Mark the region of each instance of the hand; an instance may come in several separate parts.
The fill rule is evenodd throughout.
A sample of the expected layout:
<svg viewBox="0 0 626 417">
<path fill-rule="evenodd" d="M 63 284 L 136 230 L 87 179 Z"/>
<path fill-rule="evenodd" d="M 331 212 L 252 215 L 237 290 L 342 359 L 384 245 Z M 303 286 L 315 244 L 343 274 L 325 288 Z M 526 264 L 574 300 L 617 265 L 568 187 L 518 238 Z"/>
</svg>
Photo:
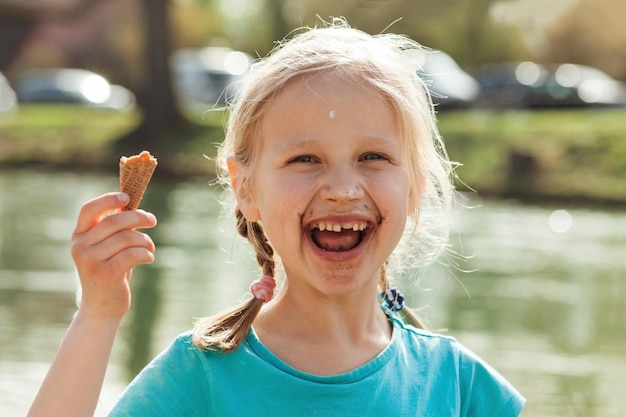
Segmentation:
<svg viewBox="0 0 626 417">
<path fill-rule="evenodd" d="M 76 227 L 72 236 L 71 253 L 81 281 L 82 295 L 79 313 L 86 314 L 90 317 L 109 318 L 120 318 L 129 310 L 131 301 L 130 280 L 133 267 L 140 264 L 148 264 L 154 261 L 155 245 L 149 236 L 135 230 L 139 228 L 150 228 L 155 226 L 157 221 L 154 215 L 141 210 L 122 211 L 130 198 L 124 193 L 110 193 L 99 196 L 85 203 L 79 214 Z"/>
</svg>

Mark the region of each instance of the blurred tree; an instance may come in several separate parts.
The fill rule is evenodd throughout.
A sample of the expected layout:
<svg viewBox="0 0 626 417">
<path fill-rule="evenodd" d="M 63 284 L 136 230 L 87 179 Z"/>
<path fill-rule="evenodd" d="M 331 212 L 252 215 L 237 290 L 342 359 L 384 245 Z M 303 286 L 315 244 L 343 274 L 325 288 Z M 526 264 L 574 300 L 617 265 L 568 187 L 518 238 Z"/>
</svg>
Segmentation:
<svg viewBox="0 0 626 417">
<path fill-rule="evenodd" d="M 177 106 L 177 101 L 173 91 L 169 59 L 171 49 L 170 38 L 169 12 L 170 0 L 141 0 L 144 19 L 144 63 L 143 80 L 137 92 L 138 105 L 143 110 L 143 119 L 137 128 L 121 138 L 117 143 L 117 150 L 126 153 L 133 153 L 146 149 L 150 149 L 157 153 L 169 145 L 172 140 L 171 133 L 185 121 Z"/>
<path fill-rule="evenodd" d="M 333 17 L 345 17 L 352 26 L 370 33 L 379 33 L 387 31 L 405 34 L 425 44 L 429 44 L 429 31 L 424 29 L 427 22 L 437 21 L 458 6 L 462 0 L 417 1 L 413 0 L 356 0 L 341 2 L 334 0 L 272 0 L 281 2 L 283 6 L 284 19 L 292 29 L 302 26 L 314 26 L 320 19 L 327 20 Z M 294 7 L 294 3 L 298 3 L 298 7 Z M 285 30 L 283 36 L 289 30 Z"/>
<path fill-rule="evenodd" d="M 268 4 L 269 13 L 273 25 L 272 36 L 272 40 L 274 41 L 282 39 L 286 36 L 289 31 L 288 23 L 285 17 L 285 0 L 266 0 Z"/>
<path fill-rule="evenodd" d="M 138 104 L 142 111 L 142 120 L 137 128 L 120 139 L 116 145 L 119 151 L 134 152 L 147 148 L 157 151 L 169 144 L 171 132 L 185 120 L 180 113 L 172 87 L 169 64 L 170 44 L 169 16 L 171 0 L 140 0 L 142 5 L 144 49 L 142 80 L 141 84 L 136 90 Z M 0 40 L 12 39 L 0 55 L 0 64 L 7 62 L 19 49 L 19 40 L 23 40 L 38 23 L 56 21 L 70 21 L 82 16 L 103 0 L 83 0 L 75 2 L 73 6 L 64 8 L 38 5 L 25 5 L 14 2 L 0 1 L 0 19 L 13 24 L 0 26 Z"/>
<path fill-rule="evenodd" d="M 213 43 L 230 43 L 230 40 L 224 40 L 224 20 L 220 14 L 220 12 L 214 1 L 210 0 L 197 0 L 193 2 L 176 2 L 171 11 L 172 29 L 172 38 L 171 40 L 173 49 L 184 48 L 203 47 Z"/>
<path fill-rule="evenodd" d="M 502 0 L 461 0 L 457 7 L 451 8 L 435 20 L 427 21 L 422 24 L 422 30 L 429 41 L 425 45 L 447 52 L 452 56 L 467 70 L 472 70 L 481 65 L 488 62 L 523 60 L 530 59 L 530 53 L 525 45 L 517 28 L 512 26 L 494 21 L 491 14 L 491 7 Z"/>
<path fill-rule="evenodd" d="M 134 91 L 142 78 L 143 64 L 142 59 L 137 59 L 143 52 L 143 25 L 139 24 L 141 17 L 137 0 L 117 0 L 113 1 L 101 1 L 86 13 L 70 20 L 44 21 L 37 25 L 6 70 L 6 75 L 13 80 L 22 72 L 31 68 L 52 67 L 64 67 L 85 68 L 103 75 L 113 83 L 120 84 L 130 88 Z"/>
<path fill-rule="evenodd" d="M 392 32 L 405 34 L 429 47 L 446 51 L 456 58 L 463 66 L 472 67 L 486 61 L 506 60 L 515 57 L 527 57 L 528 53 L 520 38 L 516 28 L 498 24 L 491 19 L 490 10 L 492 5 L 503 0 L 439 0 L 435 2 L 426 0 L 356 0 L 341 2 L 334 0 L 266 0 L 267 9 L 272 11 L 267 20 L 279 22 L 281 26 L 274 29 L 274 39 L 280 39 L 292 30 L 302 26 L 313 26 L 319 23 L 319 19 L 328 20 L 333 17 L 344 16 L 352 26 L 370 33 Z"/>
<path fill-rule="evenodd" d="M 14 2 L 0 2 L 0 70 L 4 70 L 11 62 L 22 46 L 23 43 L 39 23 L 54 20 L 58 21 L 65 20 L 70 20 L 80 15 L 88 10 L 100 0 L 83 0 L 74 7 L 65 9 L 55 8 L 46 8 Z"/>
<path fill-rule="evenodd" d="M 465 3 L 467 17 L 465 27 L 466 36 L 465 37 L 465 49 L 473 52 L 465 55 L 465 64 L 471 67 L 475 66 L 483 61 L 482 52 L 485 48 L 483 47 L 487 40 L 484 35 L 484 29 L 489 23 L 489 9 L 491 5 L 495 0 L 467 0 Z"/>
<path fill-rule="evenodd" d="M 618 79 L 626 80 L 626 25 L 623 24 L 623 20 L 626 15 L 626 2 L 622 0 L 579 0 L 578 4 L 557 21 L 547 32 L 549 43 L 549 49 L 542 59 L 557 62 L 570 62 L 598 67 Z"/>
<path fill-rule="evenodd" d="M 0 10 L 0 71 L 5 70 L 10 64 L 26 39 L 30 34 L 34 27 L 34 23 L 30 21 L 17 21 L 2 14 L 2 10 Z"/>
</svg>

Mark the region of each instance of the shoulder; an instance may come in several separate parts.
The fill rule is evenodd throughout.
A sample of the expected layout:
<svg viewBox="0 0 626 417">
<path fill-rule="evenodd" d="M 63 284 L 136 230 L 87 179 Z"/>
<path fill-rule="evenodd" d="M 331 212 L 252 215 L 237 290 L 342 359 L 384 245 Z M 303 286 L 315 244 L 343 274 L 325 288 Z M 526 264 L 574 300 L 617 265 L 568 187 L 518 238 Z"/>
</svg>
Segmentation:
<svg viewBox="0 0 626 417">
<path fill-rule="evenodd" d="M 179 359 L 185 359 L 183 358 L 191 359 L 196 358 L 203 352 L 193 342 L 191 332 L 186 332 L 179 335 L 171 342 L 167 348 L 158 355 L 154 360 L 158 360 L 175 357 Z"/>
<path fill-rule="evenodd" d="M 431 385 L 450 384 L 453 380 L 461 400 L 461 409 L 465 411 L 464 415 L 472 416 L 487 415 L 517 416 L 523 407 L 525 400 L 515 388 L 506 380 L 504 376 L 473 352 L 451 336 L 434 333 L 406 325 L 399 321 L 394 319 L 394 331 L 397 331 L 407 357 L 413 358 L 414 364 L 421 373 L 428 375 Z"/>
<path fill-rule="evenodd" d="M 164 351 L 163 351 L 155 358 L 154 362 L 163 361 L 174 364 L 174 366 L 181 368 L 189 367 L 197 371 L 210 364 L 228 357 L 233 356 L 239 349 L 227 352 L 217 349 L 204 349 L 199 347 L 194 343 L 192 332 L 185 332 L 177 336 Z"/>
<path fill-rule="evenodd" d="M 194 346 L 190 332 L 178 336 L 141 371 L 128 386 L 108 416 L 147 415 L 171 416 L 182 415 L 193 415 L 198 410 L 207 410 L 206 392 L 208 388 L 208 384 L 201 358 L 202 351 Z"/>
<path fill-rule="evenodd" d="M 186 378 L 193 377 L 201 379 L 201 373 L 202 367 L 198 366 L 202 361 L 203 351 L 194 345 L 191 333 L 187 332 L 179 335 L 145 367 L 140 374 L 149 374 L 154 377 L 158 375 L 163 376 L 167 376 L 168 381 L 184 381 Z"/>
<path fill-rule="evenodd" d="M 461 371 L 460 377 L 465 370 L 473 375 L 473 368 L 478 367 L 486 367 L 490 370 L 492 369 L 477 355 L 469 349 L 463 345 L 454 337 L 416 328 L 406 324 L 396 319 L 392 319 L 394 328 L 394 332 L 398 332 L 398 336 L 405 349 L 412 351 L 424 359 L 428 359 L 431 364 L 437 359 L 441 364 L 446 363 L 454 368 L 454 372 Z"/>
<path fill-rule="evenodd" d="M 437 354 L 457 356 L 461 351 L 460 345 L 454 337 L 433 332 L 428 330 L 420 329 L 404 323 L 398 319 L 391 318 L 393 329 L 400 341 L 406 348 L 419 351 L 424 354 L 433 355 Z"/>
<path fill-rule="evenodd" d="M 477 361 L 482 361 L 477 355 L 452 336 L 417 328 L 406 324 L 396 318 L 392 318 L 394 330 L 398 332 L 402 342 L 410 348 L 421 350 L 428 354 L 436 354 L 449 356 L 459 363 L 469 363 Z"/>
<path fill-rule="evenodd" d="M 235 349 L 227 351 L 224 351 L 218 348 L 212 349 L 206 349 L 196 346 L 193 340 L 193 336 L 191 332 L 187 332 L 181 334 L 174 339 L 169 346 L 155 361 L 157 364 L 160 359 L 177 368 L 182 372 L 194 374 L 199 378 L 207 379 L 209 383 L 216 382 L 211 379 L 217 375 L 222 375 L 218 378 L 223 378 L 223 375 L 238 375 L 250 370 L 252 363 L 262 362 L 262 360 L 250 345 L 248 339 Z"/>
</svg>

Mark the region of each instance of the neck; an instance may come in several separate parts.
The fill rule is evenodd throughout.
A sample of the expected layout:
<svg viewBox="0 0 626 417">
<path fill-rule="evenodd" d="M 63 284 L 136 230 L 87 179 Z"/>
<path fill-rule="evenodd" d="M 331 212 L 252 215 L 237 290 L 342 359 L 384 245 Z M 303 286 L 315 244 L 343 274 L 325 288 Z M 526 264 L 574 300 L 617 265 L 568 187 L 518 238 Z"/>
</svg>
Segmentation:
<svg viewBox="0 0 626 417">
<path fill-rule="evenodd" d="M 283 320 L 285 328 L 295 327 L 319 335 L 324 335 L 331 338 L 342 335 L 358 337 L 362 334 L 386 333 L 389 328 L 388 319 L 380 307 L 376 297 L 375 287 L 365 288 L 358 292 L 342 296 L 328 296 L 320 294 L 305 294 L 301 291 L 290 291 L 287 281 L 272 302 L 268 303 L 262 312 L 262 317 L 266 315 L 267 320 L 272 322 L 272 327 L 280 325 Z"/>
<path fill-rule="evenodd" d="M 278 295 L 262 309 L 254 324 L 255 331 L 261 340 L 273 353 L 292 366 L 302 371 L 322 375 L 330 375 L 349 371 L 376 357 L 391 341 L 391 327 L 387 317 L 378 304 L 374 292 L 369 298 L 356 295 L 341 297 L 292 297 L 288 289 L 283 287 Z"/>
</svg>

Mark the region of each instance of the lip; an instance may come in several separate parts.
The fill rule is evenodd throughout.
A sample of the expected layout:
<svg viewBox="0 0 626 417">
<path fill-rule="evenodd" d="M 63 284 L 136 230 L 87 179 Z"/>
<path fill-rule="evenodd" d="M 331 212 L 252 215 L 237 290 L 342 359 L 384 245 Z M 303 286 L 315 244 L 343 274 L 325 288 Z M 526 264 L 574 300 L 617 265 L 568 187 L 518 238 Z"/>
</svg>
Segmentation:
<svg viewBox="0 0 626 417">
<path fill-rule="evenodd" d="M 379 224 L 379 221 L 373 219 L 369 216 L 357 215 L 337 215 L 321 217 L 308 222 L 303 229 L 303 233 L 308 244 L 315 255 L 325 260 L 332 262 L 345 262 L 358 257 L 366 248 L 368 243 L 371 239 Z M 315 243 L 311 237 L 311 225 L 320 223 L 343 224 L 352 223 L 354 222 L 359 223 L 363 222 L 368 225 L 363 232 L 363 237 L 360 243 L 352 249 L 345 251 L 338 252 L 328 251 L 321 248 Z"/>
</svg>

